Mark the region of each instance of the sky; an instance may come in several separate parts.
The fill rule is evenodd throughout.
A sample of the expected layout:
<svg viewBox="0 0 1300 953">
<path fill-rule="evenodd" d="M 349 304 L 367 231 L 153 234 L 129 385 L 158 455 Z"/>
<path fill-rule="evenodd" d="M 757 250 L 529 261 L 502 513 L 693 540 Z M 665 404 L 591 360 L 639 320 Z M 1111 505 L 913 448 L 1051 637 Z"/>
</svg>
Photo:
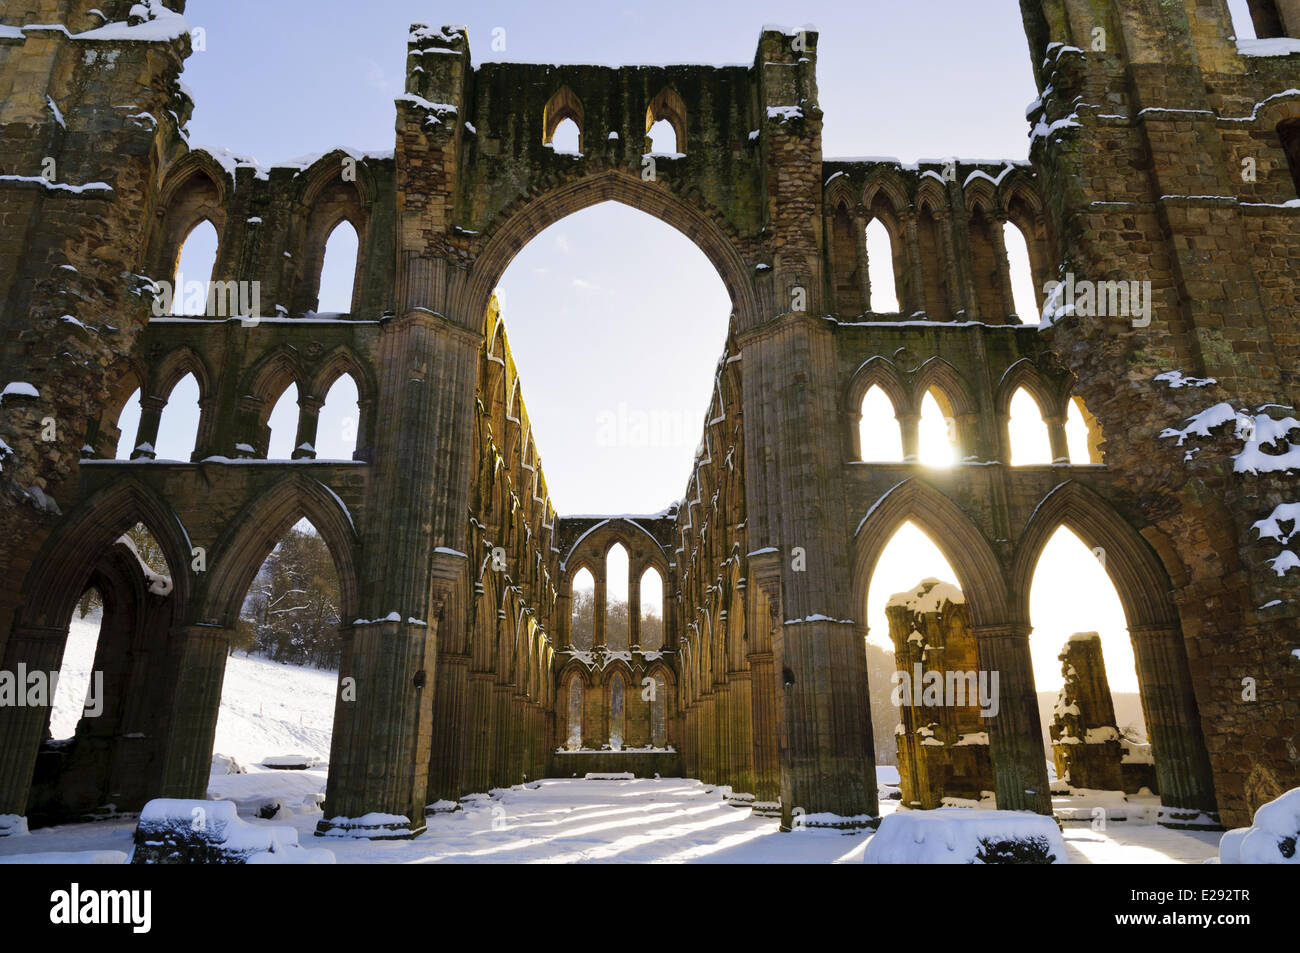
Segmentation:
<svg viewBox="0 0 1300 953">
<path fill-rule="evenodd" d="M 347 146 L 385 152 L 393 147 L 394 97 L 401 92 L 407 28 L 413 21 L 467 23 L 474 60 L 586 63 L 750 63 L 764 23 L 819 28 L 818 71 L 826 156 L 1026 158 L 1028 139 L 1025 107 L 1036 96 L 1018 4 L 1014 0 L 808 3 L 513 3 L 479 0 L 461 5 L 395 0 L 349 3 L 298 0 L 190 0 L 186 17 L 205 30 L 206 49 L 192 54 L 182 78 L 197 100 L 189 128 L 193 145 L 220 145 L 269 163 Z M 682 495 L 702 428 L 716 364 L 724 343 L 730 302 L 718 276 L 698 248 L 671 227 L 641 212 L 609 202 L 570 216 L 537 235 L 515 258 L 498 285 L 508 332 L 553 501 L 561 514 L 656 512 Z M 1117 597 L 1092 553 L 1067 531 L 1055 537 L 1040 565 L 1032 593 L 1034 669 L 1040 690 L 1061 685 L 1057 651 L 1073 631 L 1100 631 L 1114 690 L 1135 690 L 1132 658 Z M 888 645 L 882 602 L 931 574 L 960 582 L 924 534 L 904 527 L 872 583 L 868 619 L 873 639 Z M 321 458 L 348 457 L 355 426 L 355 394 L 346 378 L 326 404 L 316 449 Z M 347 309 L 356 236 L 332 235 L 322 282 L 322 311 Z M 186 383 L 177 392 L 158 447 L 160 456 L 189 457 L 184 435 L 194 399 Z M 289 393 L 272 415 L 273 455 L 289 455 L 297 396 Z M 186 244 L 181 269 L 193 255 L 197 274 L 215 251 L 215 233 Z M 1031 414 L 1028 425 L 1013 424 L 1013 443 L 1043 450 L 1045 436 Z M 943 451 L 942 423 L 929 420 L 928 445 Z M 1253 36 L 1241 2 L 1232 1 L 1240 33 Z M 1013 258 L 1019 300 L 1024 299 L 1023 267 Z M 1086 461 L 1072 428 L 1073 459 Z M 133 433 L 128 407 L 123 430 Z M 886 419 L 881 441 L 896 424 Z"/>
</svg>

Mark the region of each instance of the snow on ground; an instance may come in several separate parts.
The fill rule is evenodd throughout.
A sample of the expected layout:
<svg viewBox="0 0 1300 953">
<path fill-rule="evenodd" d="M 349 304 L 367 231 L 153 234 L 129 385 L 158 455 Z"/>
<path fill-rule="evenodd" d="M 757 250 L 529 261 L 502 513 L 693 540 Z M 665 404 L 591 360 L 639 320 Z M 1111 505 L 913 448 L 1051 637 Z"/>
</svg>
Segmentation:
<svg viewBox="0 0 1300 953">
<path fill-rule="evenodd" d="M 307 754 L 324 761 L 328 760 L 338 673 L 271 662 L 267 659 L 234 655 L 227 660 L 214 752 L 232 756 L 246 766 L 259 764 L 264 758 L 292 754 Z M 83 619 L 72 620 L 51 723 L 53 738 L 72 737 L 90 678 L 100 621 L 100 610 L 96 610 Z"/>
<path fill-rule="evenodd" d="M 754 816 L 748 808 L 733 808 L 722 802 L 720 790 L 695 780 L 659 779 L 612 781 L 553 779 L 497 792 L 493 798 L 467 802 L 461 811 L 429 817 L 427 833 L 409 841 L 309 840 L 321 815 L 318 809 L 300 807 L 266 821 L 240 810 L 251 824 L 292 825 L 305 846 L 327 846 L 341 863 L 562 863 L 585 862 L 735 863 L 858 863 L 870 835 L 814 830 L 779 833 L 777 819 Z M 1064 833 L 1069 863 L 1198 863 L 1216 855 L 1219 833 L 1174 831 L 1149 824 L 1113 823 L 1102 833 L 1086 825 L 1066 824 Z M 0 840 L 0 856 L 38 852 L 129 850 L 134 822 L 121 820 L 37 830 L 27 835 Z M 324 773 L 316 770 L 214 778 L 212 794 L 227 797 L 237 792 L 225 784 L 246 777 L 264 793 L 275 793 L 277 781 L 299 793 L 314 784 L 323 790 Z M 885 815 L 897 809 L 897 802 L 885 800 L 881 806 Z"/>
<path fill-rule="evenodd" d="M 237 656 L 228 659 L 215 751 L 233 756 L 249 769 L 247 774 L 213 774 L 208 797 L 235 802 L 240 816 L 253 824 L 292 825 L 305 847 L 327 846 L 341 863 L 557 863 L 582 862 L 801 863 L 861 862 L 869 835 L 810 829 L 780 834 L 777 820 L 724 804 L 721 789 L 688 779 L 642 779 L 627 781 L 552 779 L 495 792 L 493 797 L 466 802 L 461 810 L 428 817 L 428 832 L 414 840 L 378 842 L 312 838 L 329 767 L 325 764 L 302 771 L 273 771 L 257 766 L 264 758 L 297 753 L 328 759 L 337 674 Z M 1217 855 L 1218 832 L 1179 832 L 1143 822 L 1151 813 L 1144 798 L 1132 821 L 1108 823 L 1106 831 L 1094 831 L 1088 822 L 1065 823 L 1064 836 L 1070 863 L 1198 863 Z M 0 839 L 0 856 L 56 852 L 129 852 L 135 820 L 119 819 L 36 830 L 28 835 Z M 71 736 L 89 677 L 99 619 L 97 615 L 73 622 L 53 720 L 55 738 Z M 896 812 L 900 803 L 888 796 L 900 783 L 895 766 L 877 767 L 882 814 Z M 1090 816 L 1088 798 L 1055 799 L 1078 807 L 1078 817 Z M 281 809 L 271 820 L 257 816 L 271 802 Z"/>
</svg>

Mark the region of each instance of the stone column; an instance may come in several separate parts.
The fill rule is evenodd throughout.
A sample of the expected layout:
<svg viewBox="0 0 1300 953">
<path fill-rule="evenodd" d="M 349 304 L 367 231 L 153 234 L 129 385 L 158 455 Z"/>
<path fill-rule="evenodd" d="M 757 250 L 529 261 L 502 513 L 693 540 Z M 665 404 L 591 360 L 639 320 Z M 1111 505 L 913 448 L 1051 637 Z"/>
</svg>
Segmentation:
<svg viewBox="0 0 1300 953">
<path fill-rule="evenodd" d="M 358 819 L 373 812 L 405 816 L 408 820 L 403 826 L 383 825 L 365 830 L 367 837 L 409 837 L 423 832 L 433 708 L 432 702 L 436 673 L 426 669 L 436 657 L 437 616 L 424 625 L 400 621 L 374 621 L 352 626 L 351 669 L 340 671 L 340 678 L 354 678 L 355 702 L 338 701 L 326 796 L 326 818 L 317 825 L 320 834 L 335 826 L 327 818 Z"/>
<path fill-rule="evenodd" d="M 927 305 L 924 299 L 924 284 L 921 253 L 916 213 L 909 210 L 904 219 L 904 226 L 908 269 L 905 275 L 904 288 L 899 288 L 900 306 L 904 315 L 910 315 L 926 309 Z M 907 301 L 902 301 L 905 294 Z"/>
<path fill-rule="evenodd" d="M 606 571 L 605 563 L 603 562 L 593 571 L 594 585 L 593 614 L 593 651 L 598 651 L 606 647 L 606 632 L 605 628 L 607 600 Z"/>
<path fill-rule="evenodd" d="M 509 714 L 513 689 L 509 683 L 499 682 L 493 686 L 492 769 L 490 786 L 494 788 L 508 786 L 509 768 L 510 719 Z"/>
<path fill-rule="evenodd" d="M 467 767 L 463 793 L 486 793 L 491 786 L 492 736 L 493 723 L 492 710 L 492 693 L 494 677 L 491 672 L 470 672 L 468 685 L 470 722 L 469 749 L 466 761 Z"/>
<path fill-rule="evenodd" d="M 319 398 L 308 395 L 299 395 L 299 414 L 294 447 L 291 454 L 292 459 L 313 459 L 317 456 L 316 447 L 319 417 L 324 401 Z"/>
<path fill-rule="evenodd" d="M 959 462 L 973 457 L 978 459 L 979 455 L 978 443 L 980 416 L 977 412 L 968 412 L 957 416 L 955 422 L 956 436 L 956 445 Z"/>
<path fill-rule="evenodd" d="M 1063 415 L 1054 414 L 1049 416 L 1045 415 L 1044 420 L 1047 426 L 1053 465 L 1069 465 L 1070 459 L 1065 426 L 1065 419 Z"/>
<path fill-rule="evenodd" d="M 752 678 L 750 670 L 746 668 L 729 674 L 731 689 L 729 697 L 728 726 L 730 734 L 732 785 L 737 800 L 747 803 L 753 799 L 755 785 L 754 774 L 754 745 L 752 735 Z"/>
<path fill-rule="evenodd" d="M 866 228 L 868 223 L 862 214 L 855 214 L 853 218 L 855 253 L 859 278 L 860 311 L 865 312 L 872 310 L 871 291 L 869 268 L 869 255 L 866 237 Z"/>
<path fill-rule="evenodd" d="M 59 670 L 67 636 L 66 629 L 38 626 L 14 626 L 5 645 L 4 665 L 0 672 L 6 680 L 12 678 L 16 697 L 0 706 L 0 815 L 25 816 L 38 752 L 51 715 L 53 688 L 48 674 Z M 29 678 L 35 673 L 42 673 L 45 690 L 43 704 L 27 705 L 27 700 L 40 701 L 29 689 Z M 7 827 L 0 826 L 0 837 L 10 832 Z"/>
<path fill-rule="evenodd" d="M 942 319 L 952 318 L 956 320 L 960 312 L 969 315 L 970 307 L 963 277 L 965 270 L 961 267 L 955 241 L 952 211 L 946 208 L 941 208 L 934 211 L 934 220 L 939 233 L 939 238 L 943 254 L 941 284 L 945 289 L 951 315 L 945 315 Z"/>
<path fill-rule="evenodd" d="M 901 438 L 903 457 L 903 462 L 917 462 L 919 455 L 919 425 L 920 415 L 912 412 L 895 413 L 901 429 Z"/>
<path fill-rule="evenodd" d="M 427 799 L 430 803 L 440 800 L 457 800 L 468 791 L 463 788 L 460 768 L 465 754 L 462 745 L 463 735 L 472 727 L 465 722 L 469 711 L 469 657 L 464 654 L 438 651 L 436 687 L 432 694 L 433 718 Z"/>
<path fill-rule="evenodd" d="M 1009 410 L 996 413 L 997 439 L 998 445 L 997 460 L 1006 465 L 1011 465 L 1011 442 L 1009 428 L 1010 415 Z"/>
<path fill-rule="evenodd" d="M 1025 810 L 1051 815 L 1051 806 L 1045 754 L 1028 641 L 1030 626 L 1021 622 L 974 626 L 982 677 L 987 677 L 991 688 L 993 674 L 997 674 L 997 712 L 989 720 L 990 753 L 996 784 L 997 807 L 1004 810 Z"/>
<path fill-rule="evenodd" d="M 141 415 L 133 446 L 130 451 L 130 459 L 156 459 L 156 448 L 161 417 L 167 402 L 164 398 L 149 396 L 140 398 Z M 146 444 L 150 449 L 139 449 Z"/>
<path fill-rule="evenodd" d="M 214 626 L 192 625 L 173 629 L 169 647 L 174 683 L 172 690 L 163 751 L 163 768 L 158 796 L 180 798 L 206 798 L 226 663 L 232 630 Z"/>
<path fill-rule="evenodd" d="M 641 639 L 640 575 L 634 572 L 634 564 L 629 560 L 628 599 L 629 649 L 634 650 L 640 647 Z"/>
<path fill-rule="evenodd" d="M 590 686 L 584 684 L 583 695 L 582 747 L 599 750 L 609 739 L 604 686 L 597 684 Z"/>
<path fill-rule="evenodd" d="M 1217 804 L 1212 775 L 1181 633 L 1176 625 L 1152 625 L 1130 627 L 1143 707 L 1163 807 L 1187 813 L 1202 812 L 1217 820 Z"/>
</svg>

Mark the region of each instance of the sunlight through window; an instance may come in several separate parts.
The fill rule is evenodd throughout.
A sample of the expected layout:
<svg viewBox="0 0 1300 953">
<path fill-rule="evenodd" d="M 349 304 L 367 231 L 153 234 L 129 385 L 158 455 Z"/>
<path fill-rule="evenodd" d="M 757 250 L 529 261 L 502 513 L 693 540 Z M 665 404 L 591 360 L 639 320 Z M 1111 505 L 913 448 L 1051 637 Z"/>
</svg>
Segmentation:
<svg viewBox="0 0 1300 953">
<path fill-rule="evenodd" d="M 1052 457 L 1049 433 L 1038 404 L 1026 389 L 1020 388 L 1014 394 L 1010 404 L 1010 418 L 1008 426 L 1010 437 L 1011 465 L 1024 465 L 1052 464 Z"/>
<path fill-rule="evenodd" d="M 863 400 L 859 426 L 861 453 L 861 460 L 871 462 L 901 462 L 903 458 L 901 430 L 895 415 L 895 410 L 888 397 L 878 385 L 873 385 L 868 391 Z"/>
<path fill-rule="evenodd" d="M 950 467 L 957 461 L 956 432 L 956 421 L 944 413 L 932 392 L 927 391 L 922 401 L 919 425 L 919 459 L 921 463 L 936 467 Z"/>
</svg>

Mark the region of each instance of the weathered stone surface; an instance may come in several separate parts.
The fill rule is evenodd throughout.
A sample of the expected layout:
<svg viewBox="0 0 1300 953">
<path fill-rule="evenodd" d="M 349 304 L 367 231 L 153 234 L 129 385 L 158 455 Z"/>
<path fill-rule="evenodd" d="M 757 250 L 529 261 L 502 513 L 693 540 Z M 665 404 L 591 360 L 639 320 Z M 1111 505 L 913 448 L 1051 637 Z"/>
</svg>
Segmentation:
<svg viewBox="0 0 1300 953">
<path fill-rule="evenodd" d="M 1072 787 L 1105 790 L 1125 790 L 1120 766 L 1124 754 L 1102 656 L 1100 636 L 1096 633 L 1077 633 L 1067 641 L 1059 657 L 1064 680 L 1049 728 L 1057 777 L 1068 782 Z"/>
<path fill-rule="evenodd" d="M 390 155 L 338 153 L 264 170 L 229 153 L 190 149 L 182 132 L 192 107 L 178 80 L 190 38 L 92 40 L 77 34 L 102 22 L 89 0 L 32 0 L 0 12 L 9 29 L 0 40 L 0 383 L 18 385 L 0 400 L 0 655 L 4 667 L 57 664 L 74 602 L 94 577 L 120 601 L 96 666 L 111 675 L 111 715 L 79 730 L 74 753 L 40 790 L 41 812 L 139 808 L 150 796 L 204 794 L 229 631 L 260 560 L 297 519 L 308 517 L 329 544 L 342 588 L 343 661 L 330 764 L 327 818 L 399 817 L 418 835 L 425 805 L 545 775 L 563 743 L 572 676 L 583 680 L 584 743 L 606 733 L 612 675 L 623 680 L 630 742 L 657 730 L 636 686 L 658 674 L 668 695 L 662 731 L 688 772 L 782 814 L 858 825 L 878 816 L 864 654 L 866 589 L 888 539 L 909 520 L 941 544 L 959 578 L 981 669 L 1001 672 L 1002 707 L 989 723 L 989 756 L 1000 807 L 1050 810 L 1028 651 L 1030 582 L 1043 546 L 1061 524 L 1104 555 L 1132 634 L 1162 800 L 1177 814 L 1236 822 L 1297 781 L 1300 674 L 1292 659 L 1300 574 L 1275 570 L 1292 537 L 1266 518 L 1296 496 L 1287 471 L 1235 471 L 1233 454 L 1285 452 L 1297 393 L 1295 188 L 1280 131 L 1300 110 L 1295 57 L 1243 57 L 1232 47 L 1224 4 L 1166 3 L 1118 13 L 1099 4 L 1022 3 L 1039 88 L 1029 161 L 901 164 L 822 157 L 816 34 L 763 30 L 752 66 L 595 67 L 473 62 L 462 28 L 413 27 Z M 665 573 L 663 656 L 589 666 L 568 652 L 569 524 L 553 511 L 493 289 L 518 248 L 560 217 L 610 199 L 664 219 L 697 242 L 728 287 L 734 310 L 700 447 L 679 506 L 641 526 L 609 523 Z M 1151 281 L 1150 324 L 1074 311 L 1041 332 L 1013 315 L 1002 223 L 1025 233 L 1040 301 L 1049 278 Z M 258 285 L 262 314 L 151 320 L 150 280 L 170 279 L 184 235 L 206 218 L 221 234 L 215 280 Z M 27 816 L 43 727 L 40 711 L 0 708 L 0 815 Z M 348 315 L 315 315 L 324 238 L 344 218 L 360 236 L 354 298 Z M 202 418 L 190 461 L 158 462 L 150 445 L 172 387 L 189 372 L 199 381 Z M 319 403 L 344 372 L 357 382 L 361 411 L 353 460 L 314 460 Z M 863 394 L 877 384 L 895 405 L 907 463 L 862 464 L 857 423 Z M 1050 433 L 1052 465 L 1011 467 L 1008 406 L 1021 386 L 1037 400 Z M 115 541 L 135 522 L 145 522 L 168 557 L 173 588 L 162 596 L 114 560 Z M 961 465 L 938 471 L 915 463 L 920 402 L 930 392 L 950 418 Z M 890 231 L 900 313 L 872 306 L 864 226 L 877 219 Z M 294 461 L 266 461 L 269 411 L 290 382 L 301 400 Z M 1225 421 L 1183 441 L 1160 434 L 1218 401 L 1253 419 L 1237 437 Z M 143 413 L 133 461 L 112 461 L 120 409 L 139 386 Z M 1069 464 L 1063 420 L 1077 398 L 1091 427 L 1090 464 Z M 681 155 L 645 158 L 644 133 L 659 118 L 674 125 Z M 557 154 L 549 139 L 565 117 L 582 127 L 582 155 Z M 183 2 L 137 8 L 155 31 Z M 95 0 L 105 19 L 126 22 L 132 4 Z"/>
</svg>

